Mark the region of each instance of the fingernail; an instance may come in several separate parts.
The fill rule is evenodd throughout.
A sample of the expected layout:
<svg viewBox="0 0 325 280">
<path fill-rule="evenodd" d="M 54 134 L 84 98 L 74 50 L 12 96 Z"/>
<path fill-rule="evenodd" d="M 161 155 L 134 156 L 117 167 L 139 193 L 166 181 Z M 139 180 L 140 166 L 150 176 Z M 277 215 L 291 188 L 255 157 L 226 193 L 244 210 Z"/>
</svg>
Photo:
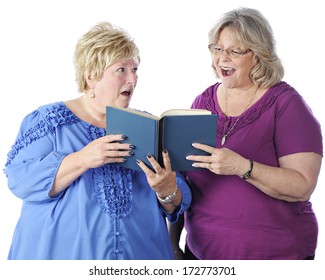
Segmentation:
<svg viewBox="0 0 325 280">
<path fill-rule="evenodd" d="M 167 150 L 165 149 L 164 148 L 163 153 L 167 153 Z"/>
<path fill-rule="evenodd" d="M 136 163 L 139 164 L 142 162 L 138 159 L 136 159 Z"/>
<path fill-rule="evenodd" d="M 129 146 L 130 149 L 134 149 L 135 147 L 135 145 L 131 144 Z"/>
<path fill-rule="evenodd" d="M 134 155 L 134 152 L 133 151 L 129 151 L 129 155 Z"/>
<path fill-rule="evenodd" d="M 121 140 L 123 140 L 127 139 L 127 136 L 126 135 L 122 135 L 121 138 Z"/>
<path fill-rule="evenodd" d="M 150 158 L 153 156 L 150 154 L 148 154 L 147 157 Z"/>
</svg>

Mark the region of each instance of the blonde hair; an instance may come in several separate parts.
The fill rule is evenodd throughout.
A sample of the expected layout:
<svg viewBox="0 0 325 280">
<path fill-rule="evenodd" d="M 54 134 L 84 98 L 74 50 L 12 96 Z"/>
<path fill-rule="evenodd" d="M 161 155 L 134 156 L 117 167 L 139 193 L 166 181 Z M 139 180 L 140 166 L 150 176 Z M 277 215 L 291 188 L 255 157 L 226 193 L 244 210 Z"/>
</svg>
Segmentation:
<svg viewBox="0 0 325 280">
<path fill-rule="evenodd" d="M 276 44 L 270 24 L 262 14 L 257 10 L 249 8 L 239 8 L 225 13 L 213 27 L 208 34 L 209 44 L 215 44 L 219 38 L 220 34 L 222 30 L 229 27 L 234 33 L 238 44 L 245 48 L 252 50 L 257 63 L 253 67 L 251 70 L 250 76 L 253 82 L 254 82 L 263 88 L 268 88 L 281 81 L 284 75 L 284 68 L 276 52 L 275 44 Z M 215 67 L 212 65 L 214 71 L 218 77 Z"/>
<path fill-rule="evenodd" d="M 135 59 L 140 64 L 139 50 L 132 38 L 129 37 L 128 33 L 120 28 L 112 26 L 109 22 L 102 22 L 94 26 L 79 39 L 76 46 L 74 56 L 74 64 L 76 72 L 76 80 L 79 92 L 86 92 L 89 88 L 86 81 L 85 75 L 90 75 L 93 79 L 97 80 L 101 79 L 104 71 L 111 65 L 121 60 Z"/>
</svg>

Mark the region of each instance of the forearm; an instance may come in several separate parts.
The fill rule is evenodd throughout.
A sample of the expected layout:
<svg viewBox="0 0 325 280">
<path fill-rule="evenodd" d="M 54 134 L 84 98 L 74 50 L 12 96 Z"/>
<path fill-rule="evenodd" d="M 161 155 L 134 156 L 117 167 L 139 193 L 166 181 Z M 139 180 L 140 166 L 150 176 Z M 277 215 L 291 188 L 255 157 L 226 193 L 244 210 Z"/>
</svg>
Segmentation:
<svg viewBox="0 0 325 280">
<path fill-rule="evenodd" d="M 249 182 L 266 194 L 274 198 L 284 200 L 290 202 L 305 201 L 309 199 L 316 185 L 317 180 L 313 183 L 308 180 L 303 174 L 298 171 L 294 169 L 287 168 L 281 167 L 273 167 L 254 162 L 254 167 L 251 176 L 251 178 L 247 180 Z"/>
<path fill-rule="evenodd" d="M 173 251 L 177 251 L 179 248 L 180 239 L 184 225 L 184 214 L 181 214 L 177 222 L 174 223 L 168 222 L 168 229 L 169 235 L 173 249 L 175 250 Z"/>
<path fill-rule="evenodd" d="M 168 231 L 171 242 L 172 248 L 173 248 L 174 256 L 176 260 L 180 260 L 184 259 L 184 248 L 182 248 L 180 247 L 180 243 L 181 235 L 183 230 L 184 224 L 184 214 L 182 214 L 181 216 L 180 214 L 178 221 L 177 221 L 174 223 L 172 223 L 168 221 Z"/>
<path fill-rule="evenodd" d="M 69 185 L 83 174 L 88 168 L 85 167 L 80 159 L 79 154 L 79 152 L 76 152 L 66 156 L 62 161 L 60 166 L 55 177 L 53 185 L 49 193 L 50 198 L 55 196 L 66 189 Z"/>
</svg>

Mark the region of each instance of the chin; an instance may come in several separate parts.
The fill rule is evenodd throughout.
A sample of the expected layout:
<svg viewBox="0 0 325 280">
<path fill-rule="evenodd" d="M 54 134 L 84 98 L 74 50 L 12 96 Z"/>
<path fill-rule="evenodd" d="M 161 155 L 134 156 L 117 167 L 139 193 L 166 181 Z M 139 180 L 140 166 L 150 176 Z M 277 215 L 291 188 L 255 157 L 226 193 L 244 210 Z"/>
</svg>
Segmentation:
<svg viewBox="0 0 325 280">
<path fill-rule="evenodd" d="M 130 103 L 122 103 L 124 104 L 120 104 L 119 107 L 128 108 Z"/>
</svg>

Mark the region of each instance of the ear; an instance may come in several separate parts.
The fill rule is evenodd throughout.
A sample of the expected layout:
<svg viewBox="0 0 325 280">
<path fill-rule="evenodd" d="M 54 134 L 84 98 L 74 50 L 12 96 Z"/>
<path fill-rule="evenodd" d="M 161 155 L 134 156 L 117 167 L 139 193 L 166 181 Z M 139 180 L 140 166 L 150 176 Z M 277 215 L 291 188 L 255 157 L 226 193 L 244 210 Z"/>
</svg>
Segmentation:
<svg viewBox="0 0 325 280">
<path fill-rule="evenodd" d="M 259 58 L 257 58 L 259 57 L 255 55 L 255 54 L 254 52 L 253 60 L 253 64 L 254 66 L 260 62 Z"/>
<path fill-rule="evenodd" d="M 88 87 L 88 88 L 92 89 L 95 88 L 95 82 L 92 76 L 90 75 L 92 74 L 86 73 L 84 75 L 86 83 L 87 83 Z"/>
</svg>

